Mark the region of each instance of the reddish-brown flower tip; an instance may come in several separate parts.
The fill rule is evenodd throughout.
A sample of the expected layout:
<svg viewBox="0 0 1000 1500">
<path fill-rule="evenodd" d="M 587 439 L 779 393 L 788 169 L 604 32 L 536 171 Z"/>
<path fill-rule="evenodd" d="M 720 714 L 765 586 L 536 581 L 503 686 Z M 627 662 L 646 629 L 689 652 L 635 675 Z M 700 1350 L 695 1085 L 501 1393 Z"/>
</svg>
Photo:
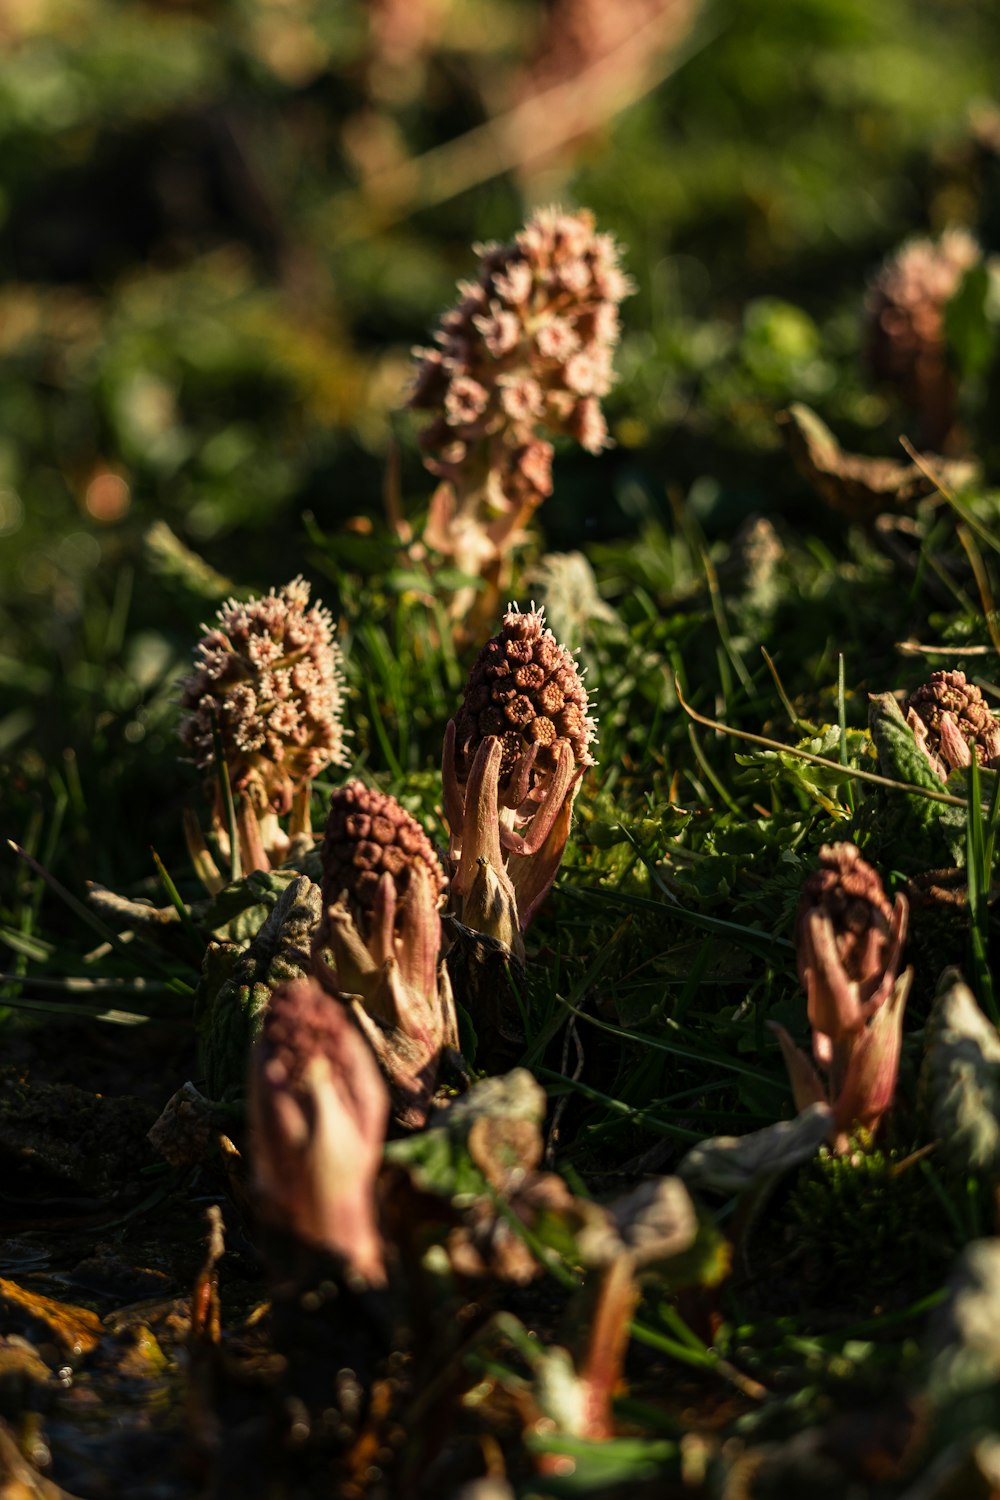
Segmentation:
<svg viewBox="0 0 1000 1500">
<path fill-rule="evenodd" d="M 504 618 L 500 632 L 484 646 L 472 670 L 460 710 L 448 726 L 441 760 L 445 813 L 451 830 L 452 906 L 461 923 L 515 948 L 555 878 L 569 833 L 573 803 L 585 769 L 595 763 L 591 751 L 597 728 L 575 658 L 545 626 L 543 613 L 534 608 L 524 613 L 512 604 Z"/>
<path fill-rule="evenodd" d="M 542 781 L 555 769 L 561 742 L 569 743 L 576 768 L 594 764 L 590 747 L 596 736 L 596 723 L 589 713 L 588 695 L 575 658 L 545 626 L 543 612 L 532 609 L 523 613 L 513 605 L 504 616 L 501 630 L 483 647 L 472 669 L 455 723 L 455 774 L 460 783 L 466 782 L 479 747 L 488 737 L 499 737 L 503 746 L 499 780 L 505 789 L 526 755 L 531 757 L 531 787 Z"/>
<path fill-rule="evenodd" d="M 809 944 L 802 941 L 811 912 L 819 912 L 831 924 L 837 956 L 849 980 L 861 984 L 867 983 L 875 972 L 881 975 L 889 939 L 892 911 L 877 871 L 861 855 L 855 845 L 846 842 L 823 846 L 819 854 L 819 868 L 811 873 L 804 882 L 796 919 L 800 979 L 805 982 L 804 969 L 810 961 Z"/>
<path fill-rule="evenodd" d="M 440 962 L 442 904 L 447 884 L 440 864 L 422 827 L 389 796 L 354 782 L 333 793 L 322 851 L 324 916 L 314 942 L 314 970 L 337 994 L 350 999 L 354 1013 L 390 1083 L 397 1119 L 408 1125 L 421 1126 L 429 1110 L 443 1052 L 457 1048 L 457 1024 L 448 976 Z"/>
<path fill-rule="evenodd" d="M 395 890 L 396 923 L 402 920 L 414 865 L 422 867 L 434 905 L 439 905 L 445 893 L 447 881 L 435 851 L 421 825 L 390 796 L 354 780 L 332 793 L 322 850 L 324 905 L 334 904 L 345 891 L 352 911 L 364 927 L 375 906 L 381 881 L 388 874 Z"/>
<path fill-rule="evenodd" d="M 978 685 L 967 681 L 965 674 L 958 671 L 937 671 L 911 695 L 906 705 L 906 716 L 931 764 L 945 777 L 949 771 L 967 766 L 974 752 L 980 766 L 993 767 L 1000 757 L 1000 722 L 988 706 Z"/>
<path fill-rule="evenodd" d="M 283 985 L 273 992 L 250 1060 L 248 1102 L 255 1181 L 262 1219 L 305 1242 L 330 1251 L 370 1285 L 384 1281 L 383 1245 L 376 1218 L 374 1184 L 379 1170 L 389 1107 L 387 1092 L 373 1055 L 346 1007 L 326 994 L 313 978 Z"/>
</svg>

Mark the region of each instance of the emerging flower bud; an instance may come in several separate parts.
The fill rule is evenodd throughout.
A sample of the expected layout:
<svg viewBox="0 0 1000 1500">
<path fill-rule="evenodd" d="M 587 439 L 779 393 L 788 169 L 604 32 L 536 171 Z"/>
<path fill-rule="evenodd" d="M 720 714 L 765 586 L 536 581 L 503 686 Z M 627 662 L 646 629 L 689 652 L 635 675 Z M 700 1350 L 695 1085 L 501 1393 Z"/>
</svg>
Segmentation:
<svg viewBox="0 0 1000 1500">
<path fill-rule="evenodd" d="M 252 1157 L 261 1217 L 266 1223 L 306 1244 L 333 1254 L 368 1286 L 380 1286 L 385 1282 L 384 1247 L 376 1216 L 374 1185 L 379 1171 L 388 1113 L 387 1093 L 371 1051 L 345 1007 L 325 993 L 317 981 L 305 978 L 274 990 L 250 1062 L 248 1089 Z"/>
<path fill-rule="evenodd" d="M 284 855 L 288 843 L 276 820 L 296 809 L 298 831 L 308 831 L 308 793 L 312 779 L 327 766 L 346 764 L 339 649 L 334 642 L 331 615 L 319 604 L 307 610 L 309 586 L 300 576 L 277 592 L 242 603 L 231 599 L 218 613 L 216 626 L 206 632 L 195 651 L 195 670 L 182 684 L 181 706 L 187 711 L 179 736 L 202 769 L 214 766 L 216 732 L 231 786 L 238 800 L 256 816 L 260 837 L 246 829 L 244 864 L 265 868 Z M 216 806 L 216 825 L 221 827 L 221 805 Z"/>
<path fill-rule="evenodd" d="M 324 918 L 314 948 L 314 959 L 338 993 L 355 998 L 355 1013 L 389 1079 L 401 1122 L 422 1125 L 434 1091 L 442 1050 L 457 1047 L 457 1024 L 448 976 L 440 962 L 441 926 L 439 911 L 447 888 L 444 873 L 423 828 L 392 798 L 355 781 L 333 793 L 322 850 Z M 332 971 L 321 954 L 325 947 L 332 952 Z"/>
<path fill-rule="evenodd" d="M 799 977 L 807 993 L 809 1019 L 817 1038 L 816 1060 L 829 1065 L 831 1051 L 861 1031 L 874 1012 L 886 1002 L 895 985 L 908 917 L 907 899 L 900 893 L 891 908 L 876 870 L 864 860 L 856 846 L 845 842 L 821 847 L 819 869 L 806 878 L 796 918 L 796 940 Z"/>
<path fill-rule="evenodd" d="M 539 210 L 510 245 L 479 245 L 480 271 L 477 282 L 460 284 L 460 303 L 444 315 L 435 338 L 439 348 L 414 350 L 420 361 L 410 405 L 434 415 L 421 437 L 426 466 L 444 481 L 432 506 L 426 536 L 431 545 L 471 572 L 481 573 L 502 551 L 530 513 L 551 491 L 552 444 L 539 433 L 569 435 L 595 454 L 609 443 L 599 401 L 613 386 L 612 352 L 619 339 L 618 303 L 633 289 L 618 265 L 618 247 L 609 235 L 596 233 L 591 213 Z"/>
<path fill-rule="evenodd" d="M 594 763 L 590 748 L 597 732 L 577 662 L 546 627 L 542 611 L 520 612 L 515 604 L 505 614 L 500 632 L 483 647 L 470 675 L 461 708 L 446 732 L 442 772 L 446 815 L 451 829 L 451 858 L 457 862 L 452 884 L 453 906 L 464 924 L 515 947 L 555 878 L 568 836 L 573 802 L 585 769 Z"/>
<path fill-rule="evenodd" d="M 906 718 L 921 749 L 943 782 L 951 770 L 968 768 L 973 752 L 980 766 L 994 768 L 1000 759 L 1000 722 L 988 706 L 979 687 L 967 681 L 964 673 L 955 671 L 936 671 L 931 674 L 930 680 L 915 691 L 906 704 Z"/>
<path fill-rule="evenodd" d="M 903 1015 L 912 972 L 897 977 L 908 917 L 907 899 L 900 893 L 891 908 L 878 875 L 853 844 L 841 843 L 820 848 L 820 869 L 806 879 L 796 921 L 796 938 L 799 976 L 807 995 L 815 1061 L 829 1077 L 826 1089 L 812 1065 L 783 1028 L 771 1022 L 782 1048 L 799 1111 L 828 1098 L 833 1110 L 837 1149 L 843 1149 L 854 1125 L 874 1131 L 893 1099 L 897 1079 Z"/>
<path fill-rule="evenodd" d="M 865 305 L 868 322 L 868 356 L 875 377 L 893 386 L 920 423 L 920 442 L 936 450 L 942 446 L 955 421 L 956 385 L 947 363 L 944 314 L 948 303 L 956 293 L 966 272 L 981 261 L 981 251 L 975 240 L 963 229 L 949 229 L 936 241 L 925 238 L 911 239 L 885 261 L 869 287 Z"/>
</svg>

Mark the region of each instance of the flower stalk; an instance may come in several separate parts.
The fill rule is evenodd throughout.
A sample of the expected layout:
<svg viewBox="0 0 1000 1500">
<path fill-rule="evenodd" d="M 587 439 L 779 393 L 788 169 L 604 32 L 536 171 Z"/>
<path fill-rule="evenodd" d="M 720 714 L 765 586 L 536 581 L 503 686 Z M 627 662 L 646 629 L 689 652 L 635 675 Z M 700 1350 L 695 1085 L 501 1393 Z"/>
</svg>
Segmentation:
<svg viewBox="0 0 1000 1500">
<path fill-rule="evenodd" d="M 947 358 L 945 312 L 967 272 L 982 261 L 981 249 L 966 230 L 952 227 L 935 240 L 919 237 L 908 241 L 885 261 L 870 284 L 866 299 L 868 361 L 876 379 L 893 388 L 918 422 L 920 444 L 939 452 L 946 449 L 954 438 L 958 388 Z"/>
</svg>

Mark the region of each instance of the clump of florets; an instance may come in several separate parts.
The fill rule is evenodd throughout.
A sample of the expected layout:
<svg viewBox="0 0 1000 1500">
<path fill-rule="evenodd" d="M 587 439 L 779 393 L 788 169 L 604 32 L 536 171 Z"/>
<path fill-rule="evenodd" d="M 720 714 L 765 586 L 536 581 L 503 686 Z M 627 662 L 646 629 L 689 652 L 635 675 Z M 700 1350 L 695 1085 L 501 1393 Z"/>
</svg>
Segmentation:
<svg viewBox="0 0 1000 1500">
<path fill-rule="evenodd" d="M 595 763 L 590 750 L 597 730 L 575 658 L 545 626 L 541 610 L 520 611 L 513 604 L 504 616 L 500 632 L 483 647 L 470 675 L 461 709 L 447 727 L 442 762 L 444 806 L 451 833 L 451 906 L 462 925 L 503 943 L 520 959 L 523 948 L 521 937 L 554 881 L 568 838 L 573 806 L 585 769 Z"/>
<path fill-rule="evenodd" d="M 596 723 L 589 713 L 589 701 L 576 660 L 545 625 L 543 612 L 533 609 L 522 613 L 513 605 L 504 616 L 501 629 L 481 650 L 468 679 L 461 708 L 455 719 L 455 773 L 460 783 L 466 782 L 478 749 L 486 738 L 496 735 L 502 743 L 499 779 L 501 787 L 507 789 L 516 770 L 530 756 L 529 787 L 536 792 L 556 766 L 561 741 L 569 744 L 575 768 L 594 764 L 590 747 L 596 736 Z"/>
<path fill-rule="evenodd" d="M 981 261 L 980 246 L 966 230 L 955 228 L 945 231 L 937 240 L 918 238 L 910 240 L 885 261 L 869 287 L 866 303 L 869 360 L 875 377 L 893 386 L 920 422 L 920 440 L 931 447 L 941 447 L 955 420 L 956 387 L 946 355 L 945 307 L 957 291 L 966 272 Z"/>
<path fill-rule="evenodd" d="M 187 712 L 179 736 L 202 769 L 214 765 L 216 731 L 234 793 L 246 793 L 258 814 L 288 814 L 295 795 L 326 767 L 345 764 L 340 660 L 329 612 L 318 604 L 308 609 L 309 585 L 301 577 L 261 598 L 227 601 L 195 650 L 195 669 L 182 685 L 181 707 Z"/>
<path fill-rule="evenodd" d="M 1000 723 L 987 704 L 978 686 L 967 681 L 965 674 L 958 671 L 937 671 L 911 695 L 906 705 L 906 718 L 918 742 L 937 774 L 944 780 L 951 770 L 968 767 L 974 754 L 980 767 L 994 768 L 1000 759 Z"/>
<path fill-rule="evenodd" d="M 333 793 L 322 848 L 324 902 L 333 903 L 345 892 L 352 912 L 364 922 L 371 916 L 383 875 L 390 875 L 395 893 L 397 923 L 403 913 L 415 863 L 421 866 L 434 906 L 439 904 L 445 893 L 446 879 L 435 851 L 421 825 L 390 796 L 354 780 Z"/>
<path fill-rule="evenodd" d="M 619 265 L 619 249 L 610 234 L 597 233 L 590 212 L 566 213 L 554 208 L 537 212 L 510 245 L 481 245 L 479 280 L 460 284 L 461 301 L 444 315 L 435 337 L 439 348 L 415 350 L 420 363 L 410 405 L 435 414 L 421 437 L 427 467 L 450 485 L 452 536 L 479 527 L 476 542 L 482 552 L 499 551 L 515 526 L 551 492 L 552 444 L 540 435 L 569 435 L 595 454 L 609 443 L 600 401 L 614 383 L 612 354 L 620 336 L 618 305 L 633 287 Z M 440 523 L 431 538 L 435 546 L 450 547 Z"/>
</svg>

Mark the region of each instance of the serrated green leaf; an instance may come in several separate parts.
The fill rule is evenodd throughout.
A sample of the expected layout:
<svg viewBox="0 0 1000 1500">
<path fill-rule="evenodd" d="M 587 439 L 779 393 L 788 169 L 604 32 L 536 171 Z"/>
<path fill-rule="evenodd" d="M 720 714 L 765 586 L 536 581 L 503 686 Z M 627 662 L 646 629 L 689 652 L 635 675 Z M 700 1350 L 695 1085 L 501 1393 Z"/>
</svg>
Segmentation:
<svg viewBox="0 0 1000 1500">
<path fill-rule="evenodd" d="M 258 1034 L 272 988 L 309 974 L 312 937 L 320 920 L 321 898 L 320 889 L 302 875 L 286 883 L 251 942 L 243 948 L 234 943 L 211 944 L 206 955 L 195 1007 L 199 1026 L 200 1058 L 209 1097 L 220 1100 L 238 1097 L 243 1091 L 250 1047 Z M 270 891 L 276 888 L 273 876 L 261 876 L 257 885 Z M 258 877 L 251 876 L 241 885 L 248 885 Z"/>
<path fill-rule="evenodd" d="M 879 787 L 872 830 L 881 860 L 903 870 L 964 866 L 966 855 L 966 809 Z M 871 696 L 870 725 L 882 775 L 907 784 L 939 792 L 944 788 L 921 750 L 894 697 L 888 693 Z M 953 788 L 958 796 L 963 794 L 957 777 Z"/>
</svg>

